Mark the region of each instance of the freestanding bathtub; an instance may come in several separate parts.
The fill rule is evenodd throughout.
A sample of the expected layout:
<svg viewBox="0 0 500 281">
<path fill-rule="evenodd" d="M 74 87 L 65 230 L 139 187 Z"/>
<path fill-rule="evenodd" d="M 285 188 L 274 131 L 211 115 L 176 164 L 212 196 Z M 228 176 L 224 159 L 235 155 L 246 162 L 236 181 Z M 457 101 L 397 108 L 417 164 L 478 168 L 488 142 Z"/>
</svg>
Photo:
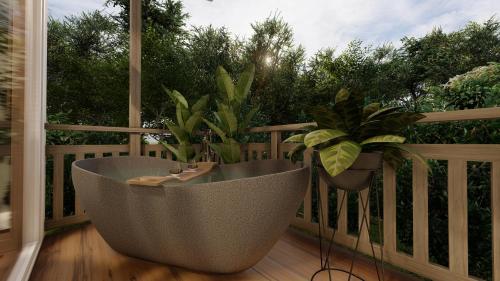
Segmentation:
<svg viewBox="0 0 500 281">
<path fill-rule="evenodd" d="M 118 157 L 81 160 L 72 164 L 72 174 L 74 186 L 83 206 L 95 227 L 108 244 L 117 251 L 130 256 L 200 271 L 223 273 L 238 272 L 251 267 L 264 257 L 285 231 L 304 197 L 308 184 L 310 168 L 297 166 L 286 160 L 265 160 L 218 166 L 208 174 L 185 183 L 169 182 L 160 187 L 133 186 L 126 183 L 126 179 L 146 175 L 167 175 L 169 169 L 178 165 L 174 161 L 150 157 Z"/>
</svg>

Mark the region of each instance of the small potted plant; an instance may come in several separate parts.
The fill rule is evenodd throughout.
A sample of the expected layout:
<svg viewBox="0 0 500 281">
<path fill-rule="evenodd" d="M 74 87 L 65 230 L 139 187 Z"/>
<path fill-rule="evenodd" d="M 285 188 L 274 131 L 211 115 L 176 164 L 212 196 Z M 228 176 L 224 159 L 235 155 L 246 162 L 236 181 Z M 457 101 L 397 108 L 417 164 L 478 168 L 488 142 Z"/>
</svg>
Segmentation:
<svg viewBox="0 0 500 281">
<path fill-rule="evenodd" d="M 403 152 L 408 153 L 426 165 L 428 163 L 417 152 L 403 145 L 406 139 L 402 134 L 404 129 L 426 116 L 419 113 L 411 112 L 402 112 L 400 107 L 381 108 L 380 103 L 374 103 L 364 106 L 364 95 L 360 93 L 352 93 L 344 88 L 337 93 L 334 105 L 332 109 L 322 106 L 315 107 L 309 111 L 316 123 L 312 128 L 308 128 L 308 132 L 291 136 L 283 142 L 299 143 L 288 155 L 295 163 L 298 155 L 308 148 L 313 148 L 316 156 L 320 176 L 327 184 L 336 186 L 343 189 L 352 190 L 360 190 L 368 187 L 373 176 L 373 172 L 381 168 L 383 159 L 394 168 L 398 167 L 404 159 Z"/>
<path fill-rule="evenodd" d="M 217 102 L 217 111 L 213 113 L 215 122 L 204 119 L 203 120 L 211 130 L 219 136 L 222 142 L 220 143 L 209 143 L 209 145 L 222 160 L 226 164 L 236 163 L 240 162 L 240 143 L 245 140 L 243 136 L 250 122 L 259 109 L 257 108 L 252 108 L 247 113 L 243 113 L 243 106 L 247 99 L 254 77 L 255 69 L 255 65 L 249 65 L 240 76 L 236 85 L 234 85 L 233 80 L 223 67 L 219 66 L 216 73 L 216 78 L 218 89 L 222 97 Z"/>
<path fill-rule="evenodd" d="M 199 127 L 202 121 L 202 116 L 210 97 L 207 95 L 203 96 L 194 104 L 190 107 L 184 96 L 179 92 L 175 90 L 171 91 L 164 87 L 163 87 L 165 91 L 169 96 L 176 106 L 176 122 L 167 119 L 165 122 L 167 127 L 179 143 L 177 147 L 160 140 L 159 142 L 174 154 L 179 162 L 188 163 L 188 169 L 197 169 L 196 161 L 200 158 L 201 154 L 197 153 L 196 152 L 192 144 L 193 138 Z M 169 171 L 173 174 L 178 174 L 182 172 L 180 166 L 176 169 Z"/>
</svg>

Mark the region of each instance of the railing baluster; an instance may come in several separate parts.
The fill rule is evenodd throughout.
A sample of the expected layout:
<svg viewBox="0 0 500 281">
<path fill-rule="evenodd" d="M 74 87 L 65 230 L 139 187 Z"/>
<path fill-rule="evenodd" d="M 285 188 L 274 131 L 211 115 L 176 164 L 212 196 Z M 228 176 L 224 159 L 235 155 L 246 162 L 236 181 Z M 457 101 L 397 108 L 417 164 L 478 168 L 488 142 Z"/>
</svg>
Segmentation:
<svg viewBox="0 0 500 281">
<path fill-rule="evenodd" d="M 339 234 L 346 235 L 347 233 L 347 220 L 348 200 L 346 192 L 337 188 L 337 213 L 338 219 L 337 230 Z M 346 196 L 343 201 L 345 202 L 342 202 L 342 197 Z M 341 211 L 340 209 L 341 205 L 343 205 Z"/>
<path fill-rule="evenodd" d="M 450 270 L 453 272 L 463 276 L 468 276 L 468 231 L 467 208 L 467 162 L 464 160 L 450 160 L 448 166 L 448 207 L 449 229 L 449 262 Z"/>
<path fill-rule="evenodd" d="M 322 205 L 318 206 L 322 210 L 318 213 L 321 215 L 322 213 L 323 217 L 321 218 L 320 216 L 320 222 L 323 221 L 325 222 L 325 228 L 328 228 L 329 215 L 328 212 L 329 199 L 328 192 L 328 186 L 320 177 L 319 184 L 319 191 L 322 197 L 321 200 L 321 204 Z"/>
<path fill-rule="evenodd" d="M 64 192 L 63 187 L 64 189 L 64 154 L 60 153 L 55 153 L 53 156 L 53 164 L 54 162 L 53 171 L 53 220 L 63 219 Z"/>
<path fill-rule="evenodd" d="M 271 131 L 271 159 L 279 159 L 281 138 L 281 132 L 277 131 L 273 131 L 272 133 Z"/>
<path fill-rule="evenodd" d="M 304 200 L 304 219 L 306 223 L 310 223 L 312 219 L 312 198 L 311 194 L 312 180 L 312 149 L 307 149 L 304 154 L 304 165 L 311 167 L 311 173 L 310 173 L 308 182 L 308 186 Z"/>
<path fill-rule="evenodd" d="M 429 260 L 429 242 L 428 214 L 428 175 L 427 168 L 419 162 L 414 160 L 413 163 L 413 176 L 412 174 L 413 182 L 413 244 L 414 242 L 413 253 L 414 257 L 418 262 L 427 263 Z"/>
<path fill-rule="evenodd" d="M 500 281 L 500 161 L 493 161 L 491 168 L 491 178 L 492 200 L 491 204 L 492 208 L 492 220 L 493 234 L 492 238 L 493 246 L 493 281 Z"/>
<path fill-rule="evenodd" d="M 396 187 L 396 175 L 395 171 L 391 166 L 384 162 L 383 173 L 384 188 L 383 197 L 383 208 L 384 218 L 383 222 L 384 244 L 384 251 L 389 254 L 396 252 Z"/>
<path fill-rule="evenodd" d="M 80 215 L 84 213 L 83 209 L 82 209 L 79 197 L 75 191 L 75 213 L 76 215 Z M 75 154 L 75 159 L 76 161 L 85 159 L 84 154 L 85 153 L 79 152 Z"/>
</svg>

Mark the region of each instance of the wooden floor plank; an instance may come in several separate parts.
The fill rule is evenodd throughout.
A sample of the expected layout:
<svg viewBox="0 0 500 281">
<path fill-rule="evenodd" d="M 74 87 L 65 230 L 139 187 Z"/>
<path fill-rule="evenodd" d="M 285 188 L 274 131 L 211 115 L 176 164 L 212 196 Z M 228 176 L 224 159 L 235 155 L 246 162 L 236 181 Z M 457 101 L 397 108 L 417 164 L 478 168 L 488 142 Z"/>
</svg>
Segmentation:
<svg viewBox="0 0 500 281">
<path fill-rule="evenodd" d="M 12 251 L 0 254 L 0 281 L 6 281 L 11 271 L 14 266 L 18 256 L 19 252 L 15 251 Z"/>
<path fill-rule="evenodd" d="M 145 261 L 121 255 L 110 248 L 90 223 L 80 227 L 46 237 L 31 276 L 31 281 L 74 280 L 92 280 L 177 281 L 265 281 L 269 280 L 300 281 L 309 280 L 312 274 L 318 269 L 320 264 L 318 251 L 315 242 L 289 230 L 278 242 L 267 256 L 252 268 L 238 274 L 222 275 L 194 272 L 184 269 Z M 364 275 L 365 280 L 377 280 L 373 265 L 361 259 L 357 264 L 355 271 Z M 347 255 L 341 254 L 335 257 L 336 266 L 348 267 Z M 386 280 L 396 281 L 407 280 L 406 276 L 391 273 Z M 347 275 L 342 273 L 334 273 L 335 280 L 347 280 Z M 328 280 L 328 275 L 324 273 L 314 280 L 317 281 Z"/>
</svg>

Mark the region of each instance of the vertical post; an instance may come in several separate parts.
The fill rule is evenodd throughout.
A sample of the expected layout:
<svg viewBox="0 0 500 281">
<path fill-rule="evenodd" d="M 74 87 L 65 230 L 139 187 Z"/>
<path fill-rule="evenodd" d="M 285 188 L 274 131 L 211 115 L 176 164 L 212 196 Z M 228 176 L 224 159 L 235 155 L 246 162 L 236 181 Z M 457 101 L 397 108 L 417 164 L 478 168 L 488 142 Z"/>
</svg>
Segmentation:
<svg viewBox="0 0 500 281">
<path fill-rule="evenodd" d="M 309 175 L 308 186 L 304 200 L 304 220 L 308 223 L 310 223 L 312 219 L 312 196 L 311 192 L 312 186 L 312 172 L 313 166 L 312 153 L 313 153 L 311 148 L 305 150 L 304 155 L 304 165 L 309 166 L 311 170 L 310 174 Z"/>
<path fill-rule="evenodd" d="M 52 197 L 53 203 L 53 220 L 55 221 L 59 220 L 63 218 L 64 192 L 64 154 L 60 153 L 55 153 L 53 156 L 53 199 Z"/>
<path fill-rule="evenodd" d="M 493 161 L 491 168 L 491 179 L 492 199 L 491 203 L 492 211 L 492 219 L 493 235 L 492 239 L 493 243 L 493 281 L 500 281 L 500 161 Z"/>
<path fill-rule="evenodd" d="M 130 0 L 130 36 L 129 79 L 129 127 L 141 127 L 141 33 L 142 29 L 141 24 L 142 23 L 141 0 Z M 141 152 L 141 135 L 138 133 L 130 133 L 129 137 L 130 149 L 130 156 L 140 156 Z"/>
<path fill-rule="evenodd" d="M 347 208 L 348 202 L 347 191 L 342 191 L 344 190 L 337 189 L 337 212 L 338 220 L 337 231 L 342 234 L 347 234 L 347 214 L 348 206 Z M 341 205 L 343 205 L 342 210 L 340 210 Z"/>
<path fill-rule="evenodd" d="M 274 159 L 278 159 L 282 158 L 280 155 L 280 150 L 281 136 L 281 132 L 277 131 L 273 131 L 272 133 L 271 131 L 271 158 Z"/>
<path fill-rule="evenodd" d="M 468 221 L 467 217 L 468 213 L 467 204 L 467 161 L 463 160 L 450 160 L 448 167 L 448 206 L 449 228 L 449 266 L 451 271 L 462 276 L 468 276 Z"/>
</svg>

